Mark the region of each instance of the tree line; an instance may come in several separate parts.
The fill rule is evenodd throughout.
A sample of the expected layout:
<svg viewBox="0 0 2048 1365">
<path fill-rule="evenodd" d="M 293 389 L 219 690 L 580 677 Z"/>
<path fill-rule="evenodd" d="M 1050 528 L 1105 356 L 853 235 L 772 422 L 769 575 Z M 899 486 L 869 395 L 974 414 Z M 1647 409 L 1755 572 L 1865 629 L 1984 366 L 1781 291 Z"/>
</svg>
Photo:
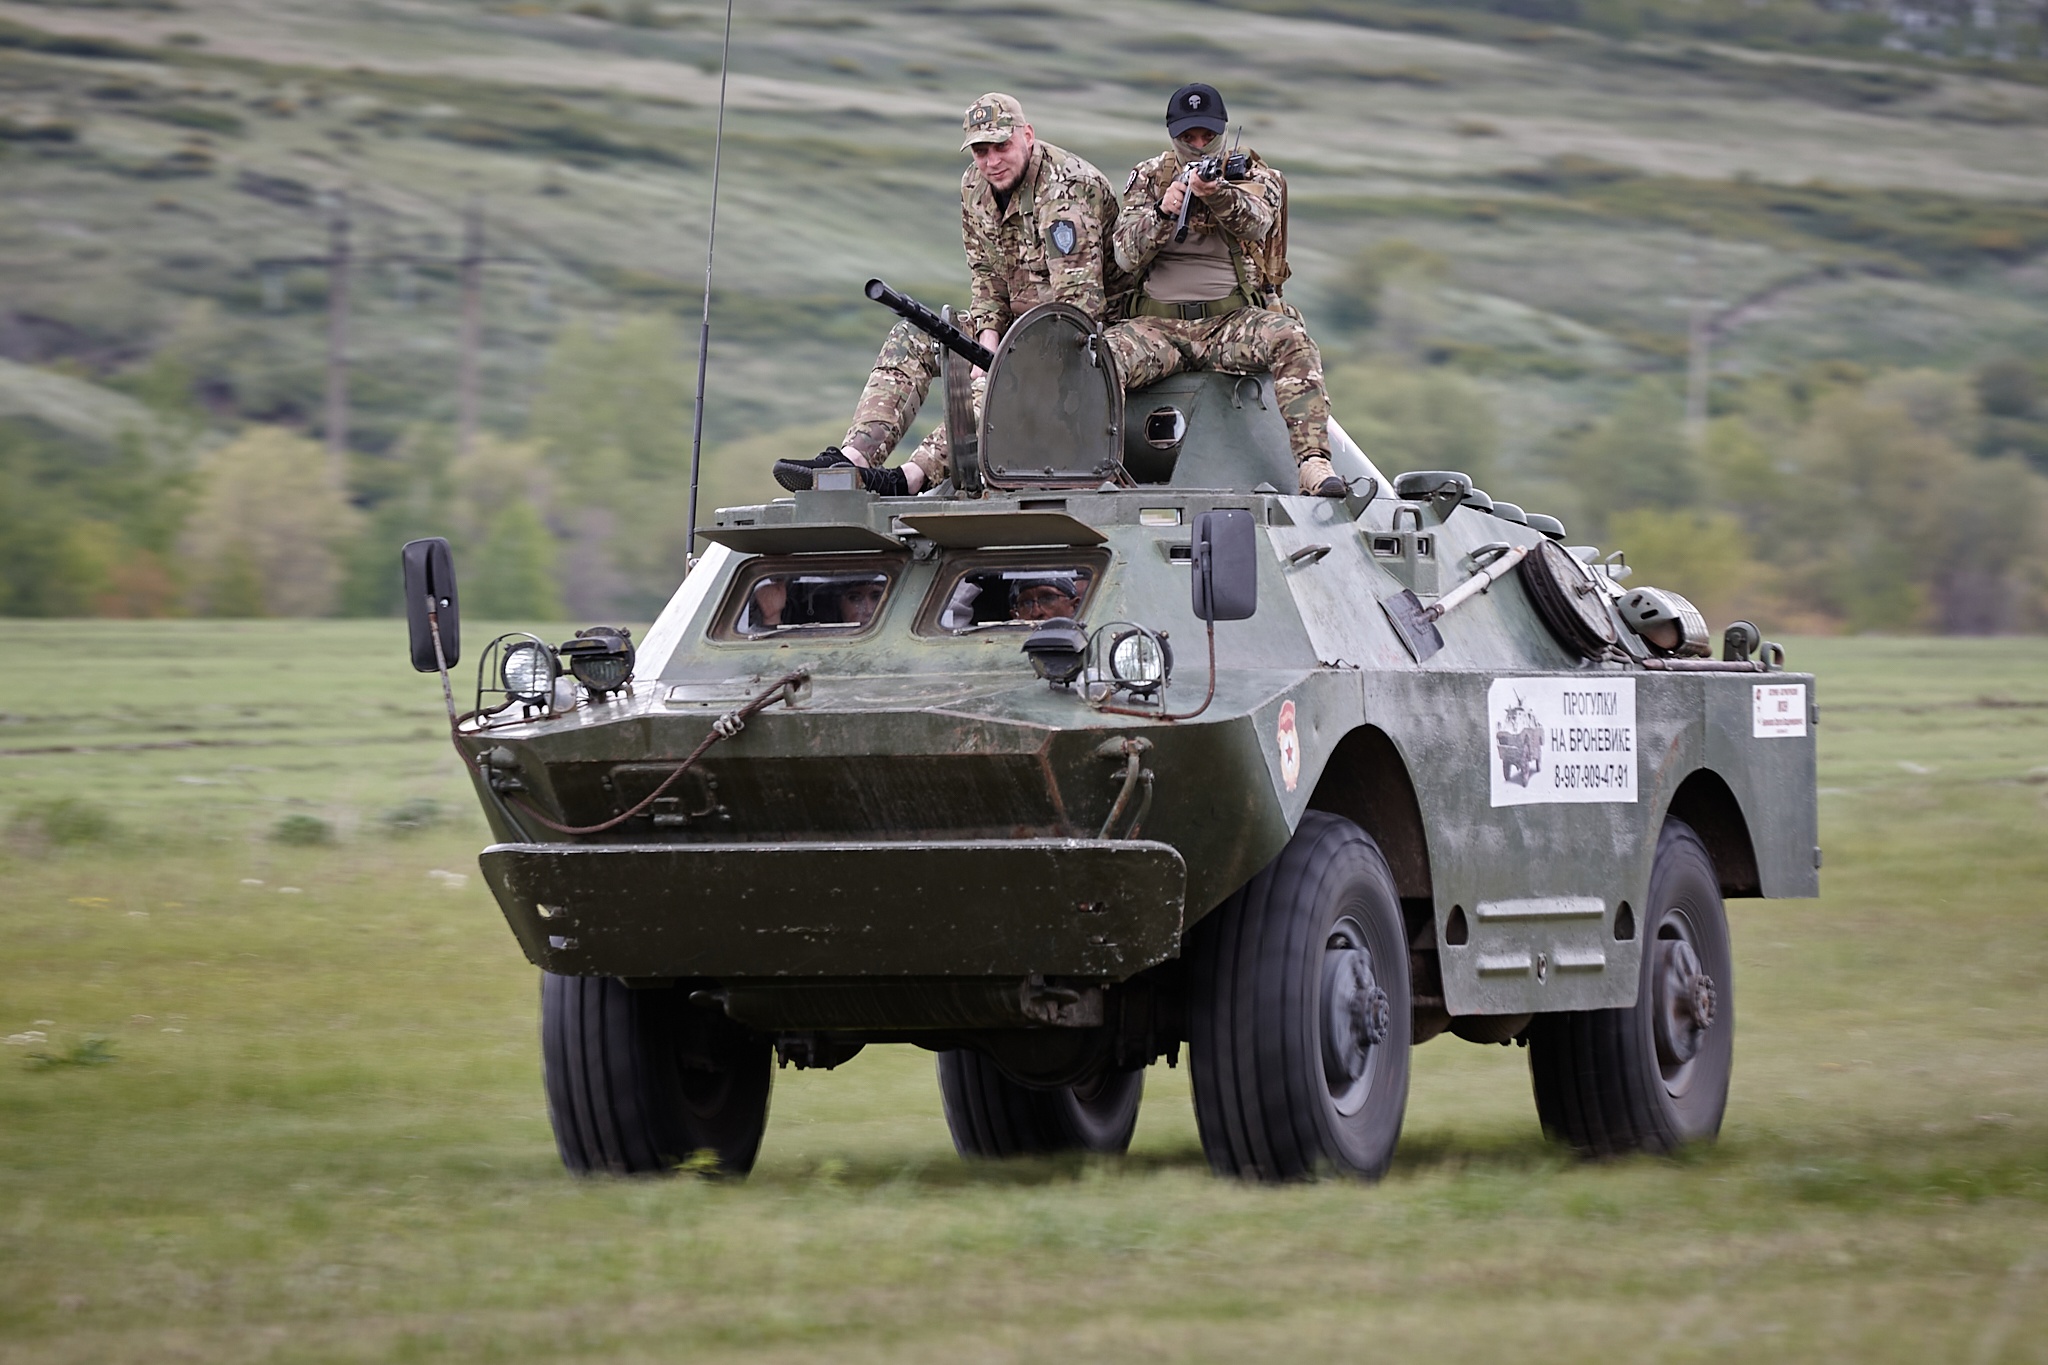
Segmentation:
<svg viewBox="0 0 2048 1365">
<path fill-rule="evenodd" d="M 481 436 L 463 453 L 449 427 L 421 423 L 383 454 L 354 454 L 341 469 L 304 433 L 258 424 L 227 437 L 175 419 L 97 446 L 21 419 L 0 420 L 0 612 L 12 615 L 307 617 L 398 613 L 396 547 L 414 535 L 447 534 L 459 550 L 466 608 L 480 617 L 649 620 L 682 575 L 687 535 L 688 352 L 672 319 L 652 315 L 568 328 L 552 347 L 522 432 Z M 1636 577 L 1689 595 L 1715 623 L 1747 615 L 1783 631 L 2009 632 L 2048 629 L 2048 382 L 2041 362 L 2009 357 L 1968 372 L 1873 368 L 1837 361 L 1720 384 L 1706 429 L 1688 433 L 1676 384 L 1653 374 L 1616 391 L 1603 413 L 1508 458 L 1495 388 L 1455 368 L 1380 350 L 1329 370 L 1335 412 L 1383 469 L 1461 468 L 1492 494 L 1565 519 L 1573 542 L 1625 551 Z M 773 453 L 833 439 L 830 423 L 726 447 L 708 460 L 702 508 L 776 496 L 762 472 Z"/>
</svg>

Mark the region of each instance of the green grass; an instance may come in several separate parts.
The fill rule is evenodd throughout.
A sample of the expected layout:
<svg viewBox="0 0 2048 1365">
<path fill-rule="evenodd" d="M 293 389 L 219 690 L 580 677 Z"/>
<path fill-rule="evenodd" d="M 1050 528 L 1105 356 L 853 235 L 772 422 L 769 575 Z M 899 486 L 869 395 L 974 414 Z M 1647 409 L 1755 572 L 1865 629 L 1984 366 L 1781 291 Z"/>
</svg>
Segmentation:
<svg viewBox="0 0 2048 1365">
<path fill-rule="evenodd" d="M 19 623 L 0 709 L 0 789 L 25 806 L 71 798 L 117 817 L 104 839 L 2 854 L 0 1045 L 0 1357 L 11 1363 L 104 1361 L 1241 1359 L 2038 1361 L 2048 1312 L 2048 1052 L 2039 1043 L 2048 940 L 2038 901 L 2048 862 L 2048 641 L 1799 640 L 1791 659 L 1820 673 L 1824 899 L 1733 903 L 1741 1026 L 1735 1087 L 1721 1144 L 1680 1160 L 1581 1165 L 1543 1143 L 1519 1052 L 1440 1039 L 1420 1049 L 1403 1146 L 1384 1184 L 1248 1188 L 1213 1180 L 1200 1158 L 1182 1071 L 1157 1067 L 1128 1160 L 965 1166 L 950 1151 L 927 1053 L 874 1048 L 834 1074 L 780 1072 L 760 1168 L 746 1185 L 571 1179 L 555 1161 L 538 1081 L 536 984 L 473 869 L 483 834 L 439 730 L 439 688 L 406 666 L 397 623 Z M 318 813 L 340 831 L 334 846 L 291 846 L 266 837 L 287 812 Z M 397 835 L 386 813 L 430 798 L 452 821 Z"/>
</svg>

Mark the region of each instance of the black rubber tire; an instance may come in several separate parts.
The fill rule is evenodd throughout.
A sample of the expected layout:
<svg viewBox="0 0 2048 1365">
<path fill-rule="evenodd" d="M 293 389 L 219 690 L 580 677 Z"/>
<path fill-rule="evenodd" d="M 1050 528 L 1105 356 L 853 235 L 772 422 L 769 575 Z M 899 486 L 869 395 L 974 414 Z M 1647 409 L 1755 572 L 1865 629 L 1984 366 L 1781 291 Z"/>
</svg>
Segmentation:
<svg viewBox="0 0 2048 1365">
<path fill-rule="evenodd" d="M 1690 1143 L 1713 1141 L 1723 1120 L 1732 1068 L 1735 1018 L 1730 937 L 1717 875 L 1707 848 L 1691 828 L 1674 818 L 1661 829 L 1644 913 L 1639 917 L 1643 948 L 1636 1004 L 1630 1008 L 1537 1015 L 1529 1032 L 1529 1062 L 1539 1119 L 1547 1135 L 1589 1156 L 1606 1157 L 1638 1152 L 1669 1154 Z M 1660 1053 L 1657 1015 L 1671 1003 L 1669 944 L 1686 942 L 1711 981 L 1711 1024 L 1693 1035 L 1696 1050 L 1689 1061 L 1675 1062 Z"/>
<path fill-rule="evenodd" d="M 1386 1172 L 1398 1140 L 1409 1086 L 1412 1014 L 1407 942 L 1396 884 L 1378 845 L 1358 825 L 1333 815 L 1310 810 L 1279 856 L 1190 932 L 1187 958 L 1190 1073 L 1200 1142 L 1218 1174 L 1270 1182 L 1331 1174 L 1376 1180 Z M 1362 1070 L 1339 1096 L 1325 1058 L 1331 953 L 1363 951 L 1385 1007 L 1378 1041 L 1351 1040 Z"/>
<path fill-rule="evenodd" d="M 752 1170 L 765 1131 L 772 1080 L 772 1047 L 767 1038 L 688 1001 L 686 991 L 676 988 L 629 989 L 614 978 L 542 974 L 543 1077 L 551 1122 L 562 1162 L 572 1173 L 666 1174 L 703 1152 L 716 1159 L 715 1173 L 737 1176 Z"/>
<path fill-rule="evenodd" d="M 938 1053 L 937 1070 L 945 1117 L 957 1152 L 964 1158 L 1002 1158 L 1079 1151 L 1118 1156 L 1127 1150 L 1135 1129 L 1143 1091 L 1144 1070 L 1111 1071 L 1092 1084 L 1045 1089 L 1028 1087 L 1009 1078 L 989 1059 L 966 1049 Z"/>
</svg>

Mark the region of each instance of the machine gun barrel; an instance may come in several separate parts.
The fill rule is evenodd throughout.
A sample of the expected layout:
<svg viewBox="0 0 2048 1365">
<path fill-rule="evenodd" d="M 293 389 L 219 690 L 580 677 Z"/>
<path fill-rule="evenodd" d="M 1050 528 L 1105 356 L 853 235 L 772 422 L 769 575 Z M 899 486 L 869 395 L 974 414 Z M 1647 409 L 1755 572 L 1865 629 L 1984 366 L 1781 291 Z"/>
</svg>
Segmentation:
<svg viewBox="0 0 2048 1365">
<path fill-rule="evenodd" d="M 916 300 L 897 292 L 879 279 L 870 279 L 864 287 L 866 297 L 885 306 L 957 355 L 985 372 L 993 365 L 993 354 L 955 325 L 948 322 Z"/>
</svg>

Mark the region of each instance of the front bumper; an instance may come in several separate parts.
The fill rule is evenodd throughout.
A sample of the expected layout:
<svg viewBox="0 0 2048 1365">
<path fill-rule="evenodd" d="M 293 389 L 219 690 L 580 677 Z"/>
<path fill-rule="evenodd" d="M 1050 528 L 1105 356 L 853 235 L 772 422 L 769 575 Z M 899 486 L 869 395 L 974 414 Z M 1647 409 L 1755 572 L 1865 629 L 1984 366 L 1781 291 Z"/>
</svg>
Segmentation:
<svg viewBox="0 0 2048 1365">
<path fill-rule="evenodd" d="M 1187 868 L 1174 847 L 1153 841 L 1048 840 L 603 845 L 495 844 L 481 855 L 482 870 L 520 944 L 533 964 L 559 974 L 657 978 L 1027 977 L 1041 974 L 1120 981 L 1177 953 L 1183 927 Z"/>
</svg>

